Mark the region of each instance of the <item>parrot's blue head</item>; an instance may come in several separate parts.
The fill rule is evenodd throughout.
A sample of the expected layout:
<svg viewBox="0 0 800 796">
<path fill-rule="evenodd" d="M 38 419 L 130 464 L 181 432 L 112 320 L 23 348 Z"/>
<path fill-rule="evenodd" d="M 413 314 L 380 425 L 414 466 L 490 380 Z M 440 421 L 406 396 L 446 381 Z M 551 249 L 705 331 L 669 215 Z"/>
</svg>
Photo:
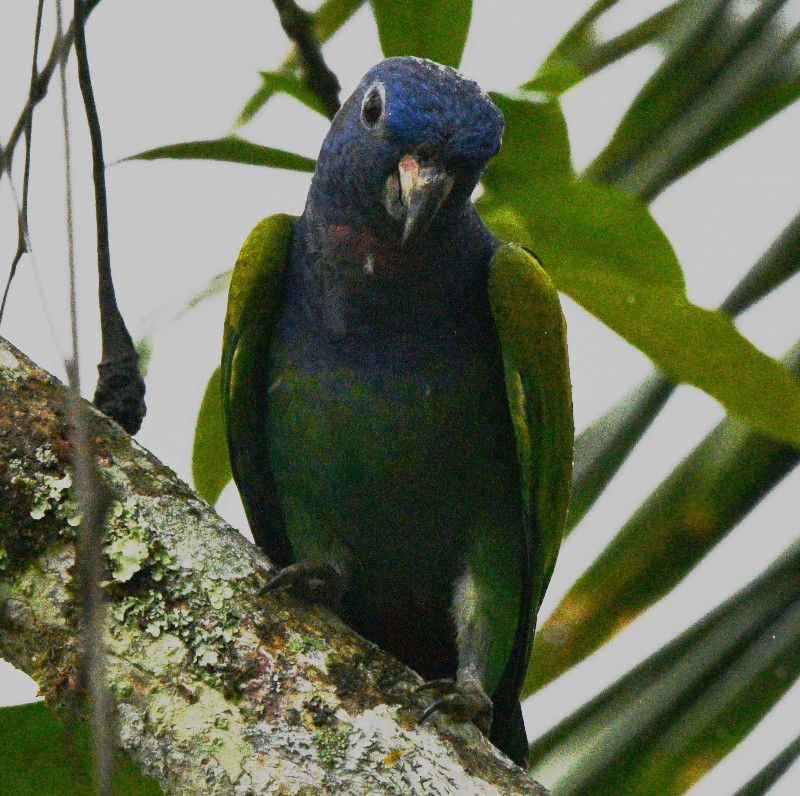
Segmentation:
<svg viewBox="0 0 800 796">
<path fill-rule="evenodd" d="M 411 57 L 393 57 L 371 68 L 335 117 L 321 150 L 309 200 L 311 213 L 324 216 L 324 223 L 359 226 L 376 238 L 410 247 L 437 219 L 442 223 L 466 206 L 488 160 L 499 151 L 503 129 L 503 115 L 478 85 L 452 69 L 428 60 Z"/>
</svg>

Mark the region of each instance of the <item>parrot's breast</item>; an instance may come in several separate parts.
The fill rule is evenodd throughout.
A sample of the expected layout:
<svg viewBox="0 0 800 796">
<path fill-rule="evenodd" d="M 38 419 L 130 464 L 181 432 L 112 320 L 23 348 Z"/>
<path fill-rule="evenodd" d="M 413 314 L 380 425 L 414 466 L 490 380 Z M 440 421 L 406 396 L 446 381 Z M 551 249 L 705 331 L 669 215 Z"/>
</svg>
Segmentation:
<svg viewBox="0 0 800 796">
<path fill-rule="evenodd" d="M 470 534 L 507 534 L 510 546 L 509 557 L 524 555 L 514 547 L 523 537 L 520 480 L 499 352 L 492 339 L 473 346 L 425 351 L 424 341 L 398 341 L 397 346 L 417 352 L 411 359 L 389 350 L 356 363 L 321 345 L 312 335 L 296 334 L 286 322 L 273 348 L 267 384 L 270 463 L 295 559 L 337 560 L 349 574 L 350 582 L 339 612 L 357 630 L 431 678 L 453 671 L 455 648 L 452 614 L 454 587 L 469 563 Z"/>
</svg>

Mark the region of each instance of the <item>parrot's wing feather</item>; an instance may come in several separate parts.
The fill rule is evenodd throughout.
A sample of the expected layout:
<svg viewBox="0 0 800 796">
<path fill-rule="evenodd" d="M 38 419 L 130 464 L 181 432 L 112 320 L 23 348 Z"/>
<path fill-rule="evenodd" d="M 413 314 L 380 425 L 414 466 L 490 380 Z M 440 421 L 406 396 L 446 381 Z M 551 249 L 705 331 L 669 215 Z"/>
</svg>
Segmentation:
<svg viewBox="0 0 800 796">
<path fill-rule="evenodd" d="M 242 247 L 232 274 L 224 328 L 221 373 L 222 405 L 233 476 L 240 491 L 252 533 L 257 543 L 277 566 L 284 567 L 292 563 L 291 549 L 279 506 L 274 483 L 269 466 L 269 455 L 264 412 L 270 342 L 284 302 L 285 272 L 292 241 L 294 218 L 287 215 L 274 215 L 259 222 L 250 234 Z"/>
<path fill-rule="evenodd" d="M 565 323 L 556 289 L 543 267 L 532 252 L 517 245 L 504 244 L 495 253 L 490 264 L 489 283 L 490 303 L 503 353 L 510 410 L 514 427 L 522 482 L 528 564 L 519 625 L 512 655 L 503 678 L 514 694 L 521 687 L 528 661 L 538 609 L 551 576 L 562 539 L 571 487 L 574 433 Z"/>
</svg>

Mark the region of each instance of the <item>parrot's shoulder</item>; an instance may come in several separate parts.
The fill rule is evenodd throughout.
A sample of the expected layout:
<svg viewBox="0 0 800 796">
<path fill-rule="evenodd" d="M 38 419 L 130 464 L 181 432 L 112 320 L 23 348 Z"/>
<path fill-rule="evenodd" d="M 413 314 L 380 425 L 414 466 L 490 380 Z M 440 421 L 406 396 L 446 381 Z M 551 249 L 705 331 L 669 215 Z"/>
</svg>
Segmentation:
<svg viewBox="0 0 800 796">
<path fill-rule="evenodd" d="M 285 566 L 292 562 L 291 548 L 286 534 L 272 477 L 263 465 L 268 459 L 268 443 L 263 426 L 263 384 L 275 327 L 283 307 L 287 267 L 291 254 L 295 219 L 287 215 L 274 215 L 260 221 L 250 233 L 241 249 L 232 273 L 225 324 L 220 379 L 223 418 L 229 447 L 231 469 L 240 492 L 254 538 L 276 564 Z"/>
<path fill-rule="evenodd" d="M 565 322 L 556 287 L 540 260 L 528 249 L 518 244 L 503 244 L 494 252 L 489 269 L 489 298 L 505 364 L 506 384 L 522 474 L 524 498 L 528 509 L 532 537 L 537 537 L 543 569 L 534 586 L 535 599 L 540 600 L 553 567 L 564 529 L 571 482 L 574 436 L 571 387 Z"/>
<path fill-rule="evenodd" d="M 243 244 L 232 272 L 225 326 L 227 339 L 230 331 L 240 329 L 245 319 L 251 319 L 260 315 L 274 305 L 275 297 L 282 292 L 285 271 L 290 253 L 296 217 L 285 214 L 276 214 L 261 220 L 252 230 Z"/>
<path fill-rule="evenodd" d="M 512 355 L 519 365 L 536 365 L 537 352 L 541 347 L 533 342 L 535 338 L 547 338 L 555 334 L 558 339 L 553 341 L 549 352 L 558 355 L 563 342 L 563 355 L 566 356 L 565 335 L 565 324 L 556 286 L 540 260 L 530 249 L 514 243 L 503 243 L 493 252 L 489 268 L 489 293 L 492 310 L 504 350 L 505 355 Z"/>
</svg>

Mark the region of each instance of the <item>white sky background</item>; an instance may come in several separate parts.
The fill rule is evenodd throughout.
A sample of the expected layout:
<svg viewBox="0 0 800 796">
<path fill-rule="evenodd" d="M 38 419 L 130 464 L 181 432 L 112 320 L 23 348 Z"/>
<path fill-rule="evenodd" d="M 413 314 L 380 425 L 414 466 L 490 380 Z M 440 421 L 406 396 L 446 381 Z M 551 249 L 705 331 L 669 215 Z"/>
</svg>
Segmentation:
<svg viewBox="0 0 800 796">
<path fill-rule="evenodd" d="M 108 163 L 158 145 L 225 135 L 258 82 L 257 70 L 277 67 L 288 49 L 270 0 L 233 0 L 225 4 L 189 0 L 106 2 L 93 13 L 88 28 L 89 53 Z M 228 164 L 159 161 L 118 164 L 108 170 L 112 262 L 120 305 L 136 338 L 146 314 L 170 298 L 189 296 L 211 276 L 231 267 L 241 243 L 257 220 L 275 212 L 301 212 L 309 175 Z M 693 302 L 714 308 L 798 210 L 800 103 L 665 192 L 651 207 L 679 255 Z M 598 653 L 525 704 L 529 732 L 537 734 L 694 621 L 760 571 L 797 535 L 800 512 L 800 472 L 786 479 L 680 587 Z M 30 217 L 35 262 L 22 260 L 1 332 L 39 363 L 61 377 L 69 335 L 64 219 L 63 148 L 56 78 L 35 115 Z M 548 612 L 644 497 L 722 416 L 720 406 L 697 390 L 681 388 L 608 490 L 564 546 L 543 611 Z M 218 361 L 225 298 L 219 296 L 156 338 L 148 379 L 148 416 L 137 439 L 188 480 L 194 424 L 205 382 Z M 461 69 L 488 90 L 510 91 L 527 79 L 588 1 L 475 0 L 473 23 Z M 577 428 L 583 428 L 650 372 L 647 359 L 566 298 Z M 576 168 L 582 169 L 609 138 L 621 114 L 661 57 L 648 47 L 568 92 L 564 101 Z M 93 202 L 88 138 L 72 59 L 69 86 L 72 131 L 83 394 L 93 393 L 99 356 Z M 692 790 L 693 796 L 716 796 L 730 792 L 800 731 L 800 688 L 795 688 L 740 748 Z M 0 143 L 6 140 L 26 97 L 35 6 L 34 0 L 3 0 L 3 25 L 0 29 Z M 315 157 L 328 122 L 287 97 L 277 97 L 242 133 L 252 140 Z M 800 280 L 795 280 L 743 316 L 738 327 L 768 354 L 781 355 L 799 333 Z M 366 7 L 325 48 L 326 59 L 343 83 L 343 99 L 380 56 L 374 22 Z M 0 182 L 0 274 L 3 281 L 16 245 L 16 215 L 7 179 Z M 37 690 L 29 680 L 0 662 L 0 705 L 31 701 Z M 604 24 L 611 34 L 666 4 L 656 0 L 624 0 Z M 235 527 L 247 527 L 234 488 L 227 489 L 218 507 Z M 54 30 L 53 3 L 47 2 L 41 52 L 47 55 Z M 796 794 L 800 771 L 794 770 L 771 793 Z M 15 184 L 20 191 L 23 149 L 15 156 Z M 47 310 L 35 285 L 37 269 Z"/>
</svg>

